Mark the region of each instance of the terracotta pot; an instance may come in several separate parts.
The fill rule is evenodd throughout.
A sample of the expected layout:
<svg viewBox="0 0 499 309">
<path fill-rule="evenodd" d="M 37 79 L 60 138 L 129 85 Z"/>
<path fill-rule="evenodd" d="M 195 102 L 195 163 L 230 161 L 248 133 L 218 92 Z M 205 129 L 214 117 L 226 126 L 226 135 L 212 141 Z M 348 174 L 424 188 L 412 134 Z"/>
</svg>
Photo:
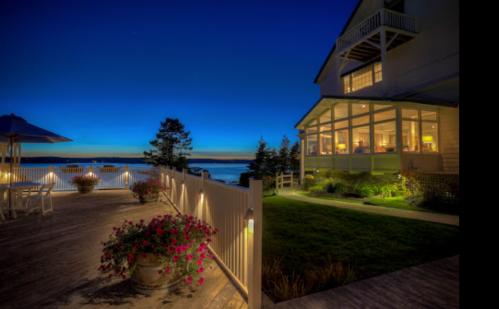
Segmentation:
<svg viewBox="0 0 499 309">
<path fill-rule="evenodd" d="M 88 193 L 93 192 L 94 186 L 94 185 L 83 186 L 77 185 L 78 192 L 83 194 L 84 193 Z"/>
<path fill-rule="evenodd" d="M 171 274 L 164 276 L 158 273 L 160 270 L 164 269 L 158 259 L 158 254 L 150 253 L 146 253 L 146 258 L 142 258 L 142 252 L 135 255 L 137 262 L 136 267 L 131 277 L 132 288 L 139 293 L 147 295 L 164 294 L 170 293 L 178 289 L 182 283 L 181 278 L 175 277 Z"/>
</svg>

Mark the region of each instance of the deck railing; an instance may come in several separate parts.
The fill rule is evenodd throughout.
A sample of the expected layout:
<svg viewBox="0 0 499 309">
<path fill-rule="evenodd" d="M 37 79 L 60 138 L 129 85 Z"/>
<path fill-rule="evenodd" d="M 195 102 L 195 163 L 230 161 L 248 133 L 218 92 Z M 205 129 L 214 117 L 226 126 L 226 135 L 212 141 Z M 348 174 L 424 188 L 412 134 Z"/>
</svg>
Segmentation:
<svg viewBox="0 0 499 309">
<path fill-rule="evenodd" d="M 342 35 L 336 40 L 337 51 L 341 52 L 346 48 L 359 41 L 373 32 L 381 26 L 386 26 L 410 32 L 417 32 L 417 19 L 416 17 L 386 9 L 382 9 L 377 12 L 358 24 L 353 28 Z"/>
<path fill-rule="evenodd" d="M 77 188 L 68 183 L 72 177 L 79 175 L 92 175 L 100 177 L 101 181 L 95 187 L 95 189 L 130 189 L 134 182 L 146 180 L 150 178 L 154 179 L 158 179 L 158 167 L 92 167 L 94 166 L 73 168 L 63 167 L 51 167 L 13 167 L 13 182 L 32 182 L 44 184 L 55 183 L 54 190 L 75 190 Z M 8 171 L 5 171 L 0 178 L 0 183 L 8 183 L 10 179 Z"/>
<path fill-rule="evenodd" d="M 248 297 L 248 302 L 250 309 L 261 308 L 261 270 L 262 240 L 262 180 L 250 179 L 250 189 L 230 185 L 210 179 L 207 171 L 203 172 L 201 177 L 187 174 L 187 170 L 179 171 L 167 168 L 159 168 L 159 178 L 170 189 L 165 193 L 180 213 L 196 216 L 221 231 L 214 237 L 210 247 L 216 258 Z M 245 216 L 252 213 L 252 217 L 245 221 Z M 252 212 L 248 212 L 251 208 Z"/>
</svg>

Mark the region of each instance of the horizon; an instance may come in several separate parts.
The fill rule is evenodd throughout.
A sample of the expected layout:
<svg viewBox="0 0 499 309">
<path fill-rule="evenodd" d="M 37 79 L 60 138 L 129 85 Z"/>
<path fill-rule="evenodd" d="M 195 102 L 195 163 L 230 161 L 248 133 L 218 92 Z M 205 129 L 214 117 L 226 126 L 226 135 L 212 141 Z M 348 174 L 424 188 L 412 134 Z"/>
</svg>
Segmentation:
<svg viewBox="0 0 499 309">
<path fill-rule="evenodd" d="M 311 3 L 292 1 L 270 3 L 249 1 L 210 3 L 201 0 L 187 3 L 153 2 L 90 1 L 80 2 L 55 1 L 48 5 L 42 2 L 0 2 L 0 115 L 13 113 L 32 124 L 73 140 L 67 143 L 53 144 L 22 144 L 22 157 L 45 156 L 86 157 L 104 156 L 141 157 L 143 152 L 151 149 L 149 141 L 154 139 L 160 125 L 167 118 L 178 118 L 193 139 L 191 158 L 233 159 L 253 159 L 261 135 L 271 148 L 278 148 L 285 134 L 292 144 L 298 140 L 294 126 L 319 98 L 319 87 L 313 81 L 357 2 L 353 1 L 315 1 Z"/>
</svg>

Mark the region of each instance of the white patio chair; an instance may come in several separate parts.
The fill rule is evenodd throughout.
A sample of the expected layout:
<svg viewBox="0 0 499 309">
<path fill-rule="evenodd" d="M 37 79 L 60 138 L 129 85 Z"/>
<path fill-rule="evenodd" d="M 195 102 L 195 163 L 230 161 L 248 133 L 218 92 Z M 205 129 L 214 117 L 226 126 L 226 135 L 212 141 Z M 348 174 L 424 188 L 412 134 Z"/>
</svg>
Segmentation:
<svg viewBox="0 0 499 309">
<path fill-rule="evenodd" d="M 47 212 L 51 211 L 53 214 L 53 210 L 51 197 L 51 193 L 55 184 L 53 182 L 52 184 L 48 184 L 42 185 L 37 195 L 31 195 L 27 197 L 27 201 L 26 205 L 27 209 L 26 215 L 27 217 L 32 210 L 41 206 L 42 214 L 43 215 Z M 49 200 L 50 208 L 46 210 L 45 207 L 44 201 L 47 197 Z M 39 200 L 41 201 L 41 205 L 36 207 L 35 206 L 38 201 Z"/>
</svg>

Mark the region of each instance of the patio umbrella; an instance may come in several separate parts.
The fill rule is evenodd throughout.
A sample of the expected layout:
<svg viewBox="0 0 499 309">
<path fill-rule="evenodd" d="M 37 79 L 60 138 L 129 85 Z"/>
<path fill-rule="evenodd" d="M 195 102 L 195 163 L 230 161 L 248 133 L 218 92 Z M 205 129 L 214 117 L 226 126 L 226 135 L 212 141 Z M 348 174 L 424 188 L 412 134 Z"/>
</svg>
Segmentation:
<svg viewBox="0 0 499 309">
<path fill-rule="evenodd" d="M 71 140 L 28 123 L 25 119 L 24 119 L 13 114 L 9 115 L 4 115 L 0 117 L 0 142 L 8 142 L 10 146 L 10 185 L 12 185 L 13 170 L 12 165 L 12 152 L 14 143 L 51 143 L 68 142 L 73 140 Z M 9 195 L 9 207 L 11 207 L 10 193 Z"/>
</svg>

